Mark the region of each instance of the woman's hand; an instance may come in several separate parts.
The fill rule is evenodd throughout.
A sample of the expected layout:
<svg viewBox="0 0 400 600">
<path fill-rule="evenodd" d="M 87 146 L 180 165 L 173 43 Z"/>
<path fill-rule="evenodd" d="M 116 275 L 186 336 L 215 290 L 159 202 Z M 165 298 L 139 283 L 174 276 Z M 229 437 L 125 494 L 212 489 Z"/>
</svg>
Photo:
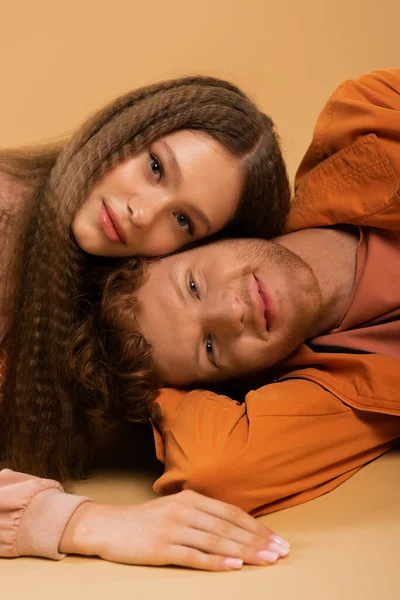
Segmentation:
<svg viewBox="0 0 400 600">
<path fill-rule="evenodd" d="M 66 528 L 59 547 L 60 552 L 99 556 L 109 561 L 139 565 L 176 565 L 214 571 L 238 569 L 245 563 L 255 565 L 264 565 L 272 563 L 289 553 L 289 544 L 239 508 L 188 490 L 134 506 L 115 506 L 86 502 L 77 508 Z"/>
</svg>

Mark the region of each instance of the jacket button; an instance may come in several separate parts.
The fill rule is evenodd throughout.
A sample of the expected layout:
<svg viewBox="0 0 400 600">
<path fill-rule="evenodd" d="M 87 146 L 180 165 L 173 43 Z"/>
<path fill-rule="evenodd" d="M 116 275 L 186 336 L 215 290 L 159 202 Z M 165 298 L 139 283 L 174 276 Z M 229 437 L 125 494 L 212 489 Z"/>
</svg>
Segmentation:
<svg viewBox="0 0 400 600">
<path fill-rule="evenodd" d="M 160 404 L 156 402 L 153 402 L 151 409 L 151 420 L 155 422 L 156 423 L 161 419 L 162 415 Z"/>
</svg>

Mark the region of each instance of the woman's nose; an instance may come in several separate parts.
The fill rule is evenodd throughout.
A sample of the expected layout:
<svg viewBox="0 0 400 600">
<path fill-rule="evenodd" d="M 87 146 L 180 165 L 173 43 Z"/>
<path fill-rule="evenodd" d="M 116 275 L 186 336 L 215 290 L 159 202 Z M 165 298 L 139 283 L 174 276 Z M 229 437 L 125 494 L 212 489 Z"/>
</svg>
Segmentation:
<svg viewBox="0 0 400 600">
<path fill-rule="evenodd" d="M 224 332 L 239 334 L 244 330 L 244 306 L 233 290 L 224 290 L 218 299 L 210 299 L 210 304 L 208 312 L 209 325 Z"/>
<path fill-rule="evenodd" d="M 145 201 L 133 197 L 128 203 L 128 210 L 131 222 L 139 229 L 143 229 L 147 228 L 153 224 L 162 207 L 159 202 L 146 199 Z"/>
</svg>

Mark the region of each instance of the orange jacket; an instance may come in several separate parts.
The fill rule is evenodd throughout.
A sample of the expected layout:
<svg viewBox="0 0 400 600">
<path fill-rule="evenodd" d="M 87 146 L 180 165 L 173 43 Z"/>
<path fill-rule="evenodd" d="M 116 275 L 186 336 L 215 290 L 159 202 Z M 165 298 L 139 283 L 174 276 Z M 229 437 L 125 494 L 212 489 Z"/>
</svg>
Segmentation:
<svg viewBox="0 0 400 600">
<path fill-rule="evenodd" d="M 165 471 L 153 487 L 159 493 L 171 493 L 188 488 L 236 504 L 255 515 L 263 514 L 307 501 L 334 488 L 364 465 L 393 446 L 400 434 L 400 365 L 397 359 L 375 354 L 341 354 L 316 352 L 304 345 L 280 368 L 280 377 L 270 384 L 265 373 L 265 385 L 249 392 L 243 404 L 211 392 L 195 390 L 189 393 L 171 389 L 163 390 L 151 409 L 157 455 L 165 464 Z M 400 69 L 375 72 L 342 84 L 331 97 L 318 119 L 313 138 L 296 176 L 296 192 L 288 224 L 288 231 L 342 223 L 400 230 Z"/>
</svg>

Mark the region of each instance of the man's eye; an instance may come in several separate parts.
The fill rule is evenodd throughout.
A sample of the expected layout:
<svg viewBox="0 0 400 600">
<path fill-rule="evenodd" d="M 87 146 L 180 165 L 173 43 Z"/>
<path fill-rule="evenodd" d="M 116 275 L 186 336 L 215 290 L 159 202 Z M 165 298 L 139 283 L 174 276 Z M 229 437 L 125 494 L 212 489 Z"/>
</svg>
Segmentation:
<svg viewBox="0 0 400 600">
<path fill-rule="evenodd" d="M 210 335 L 207 335 L 207 336 L 205 340 L 205 348 L 207 356 L 212 364 L 215 366 L 215 363 L 213 349 L 213 345 L 212 340 Z"/>
<path fill-rule="evenodd" d="M 191 292 L 192 293 L 198 297 L 199 297 L 198 290 L 197 292 L 197 287 L 194 280 L 191 277 L 189 280 L 189 288 Z"/>
<path fill-rule="evenodd" d="M 153 174 L 160 180 L 163 174 L 163 167 L 161 161 L 153 153 L 149 153 L 149 162 L 150 168 Z"/>
<path fill-rule="evenodd" d="M 187 233 L 192 236 L 194 235 L 194 226 L 192 221 L 185 214 L 181 213 L 174 213 L 175 218 L 177 223 L 179 227 L 185 231 Z"/>
</svg>

